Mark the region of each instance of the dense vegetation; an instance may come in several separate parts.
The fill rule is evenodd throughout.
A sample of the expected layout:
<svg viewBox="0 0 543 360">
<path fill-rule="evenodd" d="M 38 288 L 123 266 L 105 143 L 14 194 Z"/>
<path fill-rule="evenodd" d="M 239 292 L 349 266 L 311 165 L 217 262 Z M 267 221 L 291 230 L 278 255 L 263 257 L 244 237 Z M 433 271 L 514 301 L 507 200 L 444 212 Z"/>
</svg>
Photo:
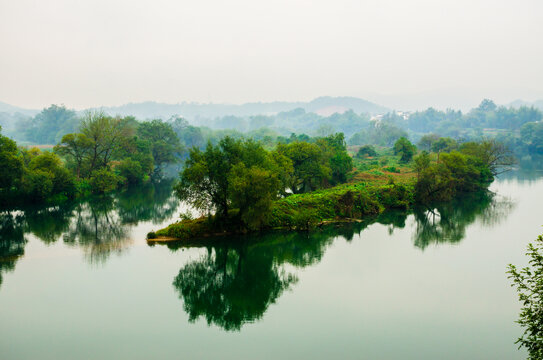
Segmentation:
<svg viewBox="0 0 543 360">
<path fill-rule="evenodd" d="M 543 359 L 543 236 L 539 235 L 535 243 L 529 244 L 527 254 L 530 258 L 528 267 L 520 269 L 513 265 L 509 265 L 508 274 L 513 283 L 512 286 L 517 289 L 522 306 L 518 322 L 524 329 L 524 334 L 517 341 L 520 347 L 526 348 L 528 352 L 530 360 Z"/>
<path fill-rule="evenodd" d="M 220 221 L 234 222 L 245 228 L 256 229 L 266 224 L 274 200 L 288 192 L 299 193 L 311 191 L 344 181 L 352 168 L 352 161 L 346 150 L 343 134 L 337 134 L 322 138 L 318 138 L 315 142 L 293 142 L 289 144 L 280 144 L 272 151 L 268 151 L 259 143 L 252 140 L 243 140 L 226 137 L 216 145 L 209 143 L 204 151 L 194 147 L 190 152 L 176 190 L 179 197 L 190 204 L 196 209 L 205 212 L 216 211 L 220 216 Z M 230 214 L 234 208 L 235 215 Z"/>
<path fill-rule="evenodd" d="M 225 136 L 250 138 L 260 141 L 268 148 L 274 147 L 277 142 L 287 142 L 291 134 L 307 134 L 312 137 L 323 137 L 338 132 L 344 133 L 348 144 L 355 146 L 363 145 L 392 146 L 400 137 L 405 137 L 416 143 L 425 135 L 447 137 L 459 141 L 478 141 L 484 138 L 494 138 L 504 143 L 514 150 L 518 157 L 543 155 L 543 136 L 542 113 L 537 108 L 522 106 L 518 108 L 498 106 L 490 100 L 484 99 L 479 106 L 466 113 L 454 110 L 441 111 L 431 108 L 413 113 L 393 112 L 372 117 L 366 113 L 358 113 L 351 110 L 326 116 L 314 113 L 319 107 L 300 108 L 264 115 L 222 115 L 211 117 L 193 115 L 190 111 L 185 114 L 190 117 L 190 123 L 178 116 L 162 118 L 164 122 L 170 123 L 185 148 L 198 147 L 203 150 L 209 140 L 215 145 Z M 0 126 L 3 126 L 5 134 L 25 144 L 57 144 L 65 134 L 77 132 L 81 115 L 63 106 L 52 105 L 33 117 L 18 113 L 14 114 L 0 113 Z M 358 107 L 356 111 L 362 111 L 363 107 Z"/>
<path fill-rule="evenodd" d="M 116 118 L 107 116 L 101 113 L 88 113 L 79 124 L 79 132 L 64 135 L 52 151 L 42 151 L 37 148 L 18 148 L 16 142 L 0 134 L 0 165 L 3 170 L 0 176 L 0 205 L 20 205 L 24 203 L 55 202 L 91 193 L 104 193 L 125 185 L 138 184 L 146 181 L 151 177 L 160 176 L 163 165 L 177 161 L 182 148 L 177 137 L 170 124 L 160 121 L 138 122 L 133 118 Z"/>
<path fill-rule="evenodd" d="M 392 149 L 384 150 L 390 155 L 377 156 L 375 148 L 365 147 L 358 151 L 353 164 L 359 168 L 352 172 L 353 159 L 347 154 L 343 134 L 337 134 L 312 140 L 312 142 L 298 140 L 285 144 L 279 144 L 272 150 L 267 150 L 252 140 L 235 140 L 227 137 L 215 146 L 210 143 L 204 152 L 193 148 L 188 158 L 176 189 L 179 198 L 207 215 L 198 219 L 185 219 L 149 237 L 164 236 L 178 238 L 190 238 L 224 232 L 240 232 L 269 228 L 309 229 L 319 224 L 342 219 L 360 219 L 365 216 L 378 214 L 385 209 L 406 209 L 416 204 L 427 204 L 450 200 L 459 195 L 486 189 L 500 169 L 513 164 L 513 159 L 502 145 L 492 140 L 461 143 L 449 148 L 442 148 L 436 153 L 421 152 L 413 157 L 418 149 L 404 137 L 398 139 Z M 438 143 L 449 141 L 437 139 Z"/>
<path fill-rule="evenodd" d="M 350 172 L 353 163 L 370 157 L 372 163 L 378 161 L 383 171 L 375 169 L 376 174 L 398 174 L 398 169 L 407 164 L 417 175 L 419 186 L 413 186 L 417 199 L 449 198 L 447 194 L 482 187 L 492 179 L 480 169 L 486 162 L 476 163 L 482 154 L 473 154 L 477 149 L 468 149 L 466 144 L 497 139 L 515 151 L 518 157 L 542 154 L 543 130 L 540 112 L 533 108 L 522 107 L 518 109 L 499 107 L 489 100 L 484 100 L 479 106 L 466 114 L 450 110 L 444 112 L 432 109 L 410 114 L 393 112 L 373 118 L 351 111 L 324 116 L 296 109 L 271 115 L 218 117 L 211 121 L 200 119 L 192 124 L 177 115 L 165 121 L 157 120 L 141 122 L 132 117 L 112 117 L 99 113 L 82 116 L 62 106 L 53 105 L 32 117 L 21 115 L 13 133 L 28 143 L 56 144 L 53 156 L 42 151 L 14 147 L 10 139 L 3 137 L 3 160 L 7 169 L 12 169 L 0 181 L 0 196 L 3 203 L 27 201 L 46 201 L 73 197 L 92 192 L 106 192 L 121 186 L 141 183 L 160 175 L 164 166 L 192 156 L 198 152 L 209 155 L 208 146 L 221 147 L 221 139 L 228 137 L 232 143 L 245 144 L 250 138 L 261 154 L 253 159 L 243 158 L 244 170 L 235 157 L 226 167 L 230 177 L 248 180 L 263 176 L 269 181 L 265 187 L 272 189 L 266 204 L 288 193 L 298 194 L 344 183 L 357 174 Z M 229 184 L 228 196 L 248 196 L 241 187 L 242 180 Z M 240 219 L 244 212 L 253 212 L 238 199 L 232 202 L 234 209 L 241 210 Z M 386 157 L 377 156 L 376 149 L 392 148 L 394 152 Z M 346 153 L 346 142 L 359 152 L 352 158 Z M 470 181 L 457 183 L 450 178 L 470 176 Z M 332 140 L 338 130 L 346 135 Z M 435 155 L 417 154 L 421 149 Z M 251 167 L 266 170 L 258 174 Z M 416 140 L 418 148 L 409 139 Z M 274 174 L 268 180 L 266 173 Z M 218 210 L 213 203 L 211 209 Z"/>
</svg>

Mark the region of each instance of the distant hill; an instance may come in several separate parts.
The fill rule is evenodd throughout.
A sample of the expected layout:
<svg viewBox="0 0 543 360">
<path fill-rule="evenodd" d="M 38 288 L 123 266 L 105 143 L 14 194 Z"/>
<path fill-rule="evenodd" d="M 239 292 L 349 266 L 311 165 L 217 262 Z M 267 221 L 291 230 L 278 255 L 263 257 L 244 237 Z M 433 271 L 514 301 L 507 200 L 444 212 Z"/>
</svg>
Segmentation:
<svg viewBox="0 0 543 360">
<path fill-rule="evenodd" d="M 517 108 L 523 106 L 533 106 L 538 109 L 543 111 L 543 99 L 537 100 L 533 102 L 530 102 L 518 99 L 508 104 L 508 106 L 514 107 Z"/>
<path fill-rule="evenodd" d="M 101 109 L 110 114 L 123 116 L 132 115 L 140 119 L 158 118 L 168 118 L 174 115 L 179 115 L 190 120 L 198 118 L 214 118 L 228 115 L 239 116 L 244 116 L 273 114 L 292 110 L 296 108 L 302 108 L 308 112 L 311 112 L 327 114 L 331 111 L 338 112 L 343 112 L 351 109 L 357 113 L 362 113 L 379 114 L 389 112 L 388 108 L 376 104 L 362 99 L 351 97 L 320 97 L 308 102 L 267 102 L 247 103 L 239 105 L 227 104 L 219 104 L 207 103 L 209 104 L 183 102 L 178 104 L 170 104 L 153 102 L 131 103 L 115 107 L 106 107 Z"/>
<path fill-rule="evenodd" d="M 130 103 L 114 107 L 99 108 L 111 115 L 127 116 L 132 115 L 139 119 L 161 118 L 166 119 L 174 115 L 179 115 L 190 120 L 201 118 L 210 119 L 230 115 L 237 116 L 270 115 L 295 109 L 302 108 L 307 112 L 312 112 L 327 116 L 335 112 L 341 113 L 350 109 L 357 113 L 368 113 L 372 115 L 387 113 L 390 109 L 360 98 L 350 97 L 326 97 L 317 98 L 309 102 L 259 102 L 237 105 L 233 104 L 193 103 L 184 102 L 176 104 L 159 103 L 150 101 L 137 103 Z M 31 116 L 36 114 L 41 110 L 26 109 L 0 102 L 0 112 L 12 114 L 19 113 Z"/>
<path fill-rule="evenodd" d="M 38 110 L 30 109 L 26 109 L 11 105 L 6 103 L 0 102 L 0 113 L 7 113 L 11 114 L 20 113 L 26 115 L 32 116 L 38 113 L 40 111 Z"/>
</svg>

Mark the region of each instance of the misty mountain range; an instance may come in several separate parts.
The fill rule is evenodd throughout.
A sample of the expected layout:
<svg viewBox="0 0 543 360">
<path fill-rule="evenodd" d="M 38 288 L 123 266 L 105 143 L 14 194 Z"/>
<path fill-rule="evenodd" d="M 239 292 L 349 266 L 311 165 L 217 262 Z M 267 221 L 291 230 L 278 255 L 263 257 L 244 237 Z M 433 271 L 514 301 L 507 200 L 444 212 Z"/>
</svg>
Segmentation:
<svg viewBox="0 0 543 360">
<path fill-rule="evenodd" d="M 290 102 L 284 101 L 247 103 L 238 105 L 234 104 L 196 103 L 183 102 L 176 104 L 172 104 L 149 101 L 136 103 L 128 103 L 120 106 L 96 108 L 102 110 L 111 115 L 127 116 L 132 115 L 139 119 L 161 118 L 166 119 L 174 115 L 178 115 L 190 120 L 206 118 L 213 118 L 230 115 L 237 116 L 270 115 L 299 108 L 303 108 L 307 112 L 312 112 L 324 116 L 328 116 L 336 112 L 341 113 L 350 109 L 357 113 L 382 114 L 392 111 L 392 109 L 360 98 L 352 97 L 338 97 L 322 96 L 307 102 Z M 29 116 L 33 116 L 42 110 L 27 109 L 0 102 L 0 112 L 12 114 L 19 113 Z M 543 111 L 543 99 L 532 102 L 517 100 L 505 105 L 514 107 L 527 106 L 533 106 Z"/>
</svg>

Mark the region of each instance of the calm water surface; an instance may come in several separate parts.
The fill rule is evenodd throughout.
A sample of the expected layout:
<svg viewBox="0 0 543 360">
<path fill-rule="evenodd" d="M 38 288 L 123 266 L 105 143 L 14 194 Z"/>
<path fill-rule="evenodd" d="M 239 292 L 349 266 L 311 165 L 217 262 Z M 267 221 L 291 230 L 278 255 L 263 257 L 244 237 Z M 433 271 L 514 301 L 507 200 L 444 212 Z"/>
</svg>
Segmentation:
<svg viewBox="0 0 543 360">
<path fill-rule="evenodd" d="M 543 179 L 537 175 L 511 174 L 492 185 L 495 197 L 475 197 L 431 209 L 418 209 L 413 213 L 389 212 L 370 222 L 329 228 L 309 234 L 279 233 L 264 236 L 226 239 L 218 245 L 148 246 L 145 240 L 146 233 L 172 221 L 183 210 L 171 195 L 169 184 L 126 192 L 111 198 L 63 207 L 2 213 L 0 217 L 0 359 L 168 359 L 173 358 L 268 359 L 524 359 L 527 355 L 513 344 L 521 331 L 515 323 L 520 305 L 505 275 L 507 263 L 525 264 L 524 249 L 542 230 Z"/>
</svg>

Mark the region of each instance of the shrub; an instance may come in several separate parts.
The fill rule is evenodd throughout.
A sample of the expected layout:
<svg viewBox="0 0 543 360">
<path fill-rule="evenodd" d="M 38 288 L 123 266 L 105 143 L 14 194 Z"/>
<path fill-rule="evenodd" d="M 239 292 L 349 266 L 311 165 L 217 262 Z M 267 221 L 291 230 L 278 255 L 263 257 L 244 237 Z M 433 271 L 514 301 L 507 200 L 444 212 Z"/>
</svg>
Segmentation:
<svg viewBox="0 0 543 360">
<path fill-rule="evenodd" d="M 385 167 L 382 169 L 388 172 L 399 173 L 400 173 L 400 170 L 398 169 L 394 166 L 390 166 L 389 167 Z"/>
<path fill-rule="evenodd" d="M 370 145 L 365 145 L 361 147 L 360 147 L 356 155 L 356 157 L 361 158 L 369 157 L 373 157 L 377 156 L 377 153 L 374 147 Z"/>
<path fill-rule="evenodd" d="M 103 193 L 111 191 L 117 188 L 123 179 L 114 173 L 104 168 L 99 170 L 94 171 L 91 176 L 90 181 L 92 192 L 97 193 Z"/>
<path fill-rule="evenodd" d="M 54 176 L 51 172 L 38 169 L 36 170 L 30 170 L 26 172 L 23 178 L 22 185 L 22 190 L 25 195 L 29 198 L 34 201 L 43 201 L 47 199 L 51 194 L 53 189 L 53 182 Z"/>
<path fill-rule="evenodd" d="M 137 184 L 143 182 L 146 175 L 140 163 L 130 158 L 126 158 L 121 161 L 115 168 L 118 172 L 120 176 L 124 178 L 127 184 Z"/>
</svg>

